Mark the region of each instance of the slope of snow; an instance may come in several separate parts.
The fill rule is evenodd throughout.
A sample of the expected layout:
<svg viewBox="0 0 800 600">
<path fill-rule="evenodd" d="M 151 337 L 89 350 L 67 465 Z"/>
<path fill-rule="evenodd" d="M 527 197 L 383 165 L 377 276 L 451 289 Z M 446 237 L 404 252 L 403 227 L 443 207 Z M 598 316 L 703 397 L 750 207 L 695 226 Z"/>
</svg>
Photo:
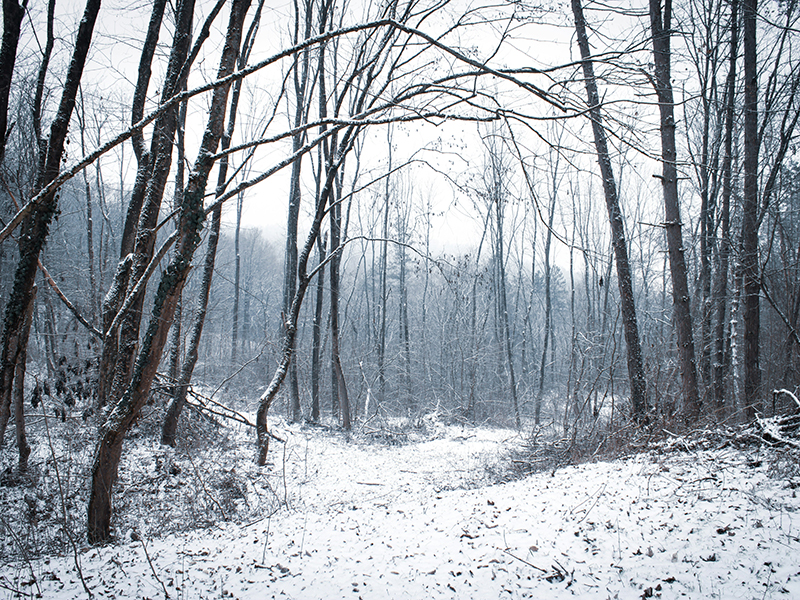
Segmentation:
<svg viewBox="0 0 800 600">
<path fill-rule="evenodd" d="M 522 443 L 514 431 L 440 426 L 435 437 L 392 445 L 354 441 L 321 430 L 283 429 L 287 447 L 273 442 L 270 489 L 283 503 L 276 511 L 254 484 L 242 501 L 265 508 L 251 523 L 222 522 L 203 530 L 133 540 L 100 548 L 80 548 L 78 555 L 83 577 L 96 598 L 354 598 L 622 598 L 800 598 L 800 521 L 796 455 L 728 449 L 714 451 L 651 453 L 617 461 L 571 466 L 505 483 L 492 483 L 505 466 L 505 452 Z M 15 597 L 13 590 L 46 598 L 87 598 L 72 555 L 3 564 L 0 568 L 0 597 Z M 264 476 L 249 460 L 250 447 L 233 468 L 253 483 Z"/>
</svg>

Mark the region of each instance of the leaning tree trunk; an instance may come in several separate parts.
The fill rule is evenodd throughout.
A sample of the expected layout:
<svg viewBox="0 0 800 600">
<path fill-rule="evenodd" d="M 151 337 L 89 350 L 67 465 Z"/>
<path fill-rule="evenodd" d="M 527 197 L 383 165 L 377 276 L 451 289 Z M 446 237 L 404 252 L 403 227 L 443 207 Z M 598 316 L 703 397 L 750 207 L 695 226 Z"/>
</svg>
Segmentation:
<svg viewBox="0 0 800 600">
<path fill-rule="evenodd" d="M 105 421 L 97 446 L 93 468 L 88 514 L 88 538 L 90 543 L 102 543 L 110 539 L 111 499 L 121 457 L 122 445 L 127 432 L 138 415 L 147 398 L 159 364 L 177 303 L 192 265 L 194 253 L 200 241 L 200 235 L 205 217 L 203 202 L 209 174 L 215 162 L 210 158 L 215 153 L 223 132 L 225 111 L 230 84 L 214 89 L 206 130 L 181 203 L 178 238 L 175 253 L 161 279 L 155 298 L 151 318 L 133 369 L 133 376 L 130 384 Z M 242 25 L 250 0 L 234 0 L 217 79 L 222 79 L 233 72 L 240 45 Z"/>
<path fill-rule="evenodd" d="M 137 172 L 137 185 L 142 178 L 146 183 L 143 194 L 131 252 L 133 256 L 130 278 L 132 282 L 137 282 L 144 276 L 153 257 L 157 234 L 157 225 L 165 190 L 171 167 L 175 133 L 178 125 L 178 107 L 173 107 L 164 112 L 155 122 L 149 160 Z M 104 400 L 111 406 L 128 390 L 131 381 L 140 335 L 141 319 L 144 312 L 145 293 L 143 285 L 120 322 L 119 332 L 105 332 L 106 339 L 112 339 L 115 335 L 119 336 L 112 374 L 101 373 L 101 378 L 112 377 L 110 396 Z M 181 76 L 189 54 L 191 24 L 193 17 L 195 0 L 183 0 L 179 5 L 179 13 L 167 73 L 162 92 L 162 103 L 183 88 Z M 131 229 L 130 221 L 137 221 L 129 206 L 125 230 Z M 131 204 L 137 199 L 139 191 L 135 186 Z"/>
<path fill-rule="evenodd" d="M 257 440 L 256 463 L 260 466 L 265 466 L 269 448 L 268 412 L 288 372 L 293 355 L 299 315 L 308 286 L 314 275 L 326 267 L 324 261 L 310 274 L 306 271 L 310 254 L 319 235 L 328 204 L 334 196 L 332 192 L 338 170 L 353 144 L 358 131 L 355 127 L 350 127 L 333 155 L 337 157 L 327 171 L 324 183 L 318 195 L 314 218 L 303 247 L 298 256 L 298 283 L 289 313 L 286 316 L 286 324 L 279 361 L 271 382 L 261 397 L 256 415 L 256 428 Z M 333 256 L 329 256 L 328 261 L 332 261 Z M 333 240 L 331 246 L 334 252 Z"/>
<path fill-rule="evenodd" d="M 185 405 L 189 386 L 199 355 L 199 347 L 206 318 L 214 271 L 221 225 L 222 203 L 214 208 L 208 240 L 201 284 L 194 316 L 189 344 L 179 377 L 174 377 L 177 383 L 163 423 L 161 443 L 165 445 L 174 446 L 179 418 Z M 237 80 L 234 84 L 231 99 L 227 128 L 221 140 L 221 151 L 228 150 L 234 132 L 241 90 L 242 80 Z M 239 54 L 238 69 L 243 68 L 248 60 L 254 39 L 254 33 L 263 5 L 262 1 L 250 27 L 242 50 Z M 220 160 L 216 192 L 217 200 L 222 196 L 226 188 L 229 160 L 227 154 Z"/>
<path fill-rule="evenodd" d="M 624 224 L 617 194 L 617 190 L 606 139 L 606 131 L 602 121 L 599 96 L 590 51 L 583 12 L 580 0 L 572 0 L 572 7 L 576 25 L 577 38 L 580 50 L 596 151 L 597 151 L 612 238 L 626 345 L 627 349 L 627 365 L 631 396 L 633 418 L 640 422 L 645 420 L 647 412 L 647 393 L 642 353 L 639 336 L 631 274 Z"/>
<path fill-rule="evenodd" d="M 129 285 L 133 263 L 132 254 L 135 242 L 136 228 L 139 219 L 150 174 L 151 151 L 148 153 L 142 132 L 136 132 L 131 139 L 137 163 L 137 172 L 121 235 L 119 263 L 109 290 L 103 302 L 102 311 L 102 320 L 104 337 L 98 373 L 97 409 L 103 409 L 111 400 L 112 388 L 119 343 L 118 331 L 109 331 L 124 301 Z M 132 99 L 131 122 L 136 123 L 143 117 L 146 98 L 151 75 L 151 69 L 163 16 L 166 0 L 156 0 L 153 4 L 151 15 L 140 58 L 137 82 Z M 153 142 L 162 134 L 166 133 L 169 122 L 159 119 L 154 129 Z M 178 58 L 185 58 L 185 54 L 171 59 L 172 65 L 168 73 L 175 74 Z M 168 98 L 172 86 L 165 86 L 161 99 Z M 173 44 L 173 54 L 177 47 Z M 180 24 L 186 19 L 179 19 Z M 181 7 L 189 7 L 184 3 Z"/>
<path fill-rule="evenodd" d="M 54 189 L 44 197 L 33 211 L 22 223 L 19 238 L 19 260 L 10 297 L 6 306 L 2 338 L 2 353 L 0 357 L 0 444 L 4 436 L 9 416 L 16 368 L 14 358 L 22 348 L 26 309 L 32 301 L 32 292 L 41 252 L 49 233 L 49 227 L 58 205 L 58 190 Z M 88 0 L 79 27 L 58 110 L 51 126 L 47 150 L 39 179 L 42 186 L 52 182 L 59 172 L 69 124 L 92 37 L 94 25 L 100 8 L 100 0 Z"/>
<path fill-rule="evenodd" d="M 222 204 L 215 208 L 212 217 L 212 222 L 208 240 L 202 279 L 189 342 L 180 374 L 174 387 L 175 391 L 164 419 L 162 429 L 161 443 L 165 445 L 174 446 L 176 438 L 178 421 L 185 405 L 189 386 L 199 354 L 199 346 L 207 312 L 220 229 Z"/>
<path fill-rule="evenodd" d="M 671 51 L 670 47 L 671 27 L 671 0 L 666 0 L 662 11 L 661 0 L 650 0 L 650 14 L 655 70 L 654 84 L 659 104 L 662 151 L 662 173 L 661 178 L 665 209 L 665 226 L 672 284 L 674 319 L 682 377 L 683 409 L 685 419 L 691 424 L 699 418 L 701 409 L 699 397 L 689 293 L 682 238 L 682 228 L 678 190 L 677 155 L 673 93 L 671 79 Z"/>
</svg>

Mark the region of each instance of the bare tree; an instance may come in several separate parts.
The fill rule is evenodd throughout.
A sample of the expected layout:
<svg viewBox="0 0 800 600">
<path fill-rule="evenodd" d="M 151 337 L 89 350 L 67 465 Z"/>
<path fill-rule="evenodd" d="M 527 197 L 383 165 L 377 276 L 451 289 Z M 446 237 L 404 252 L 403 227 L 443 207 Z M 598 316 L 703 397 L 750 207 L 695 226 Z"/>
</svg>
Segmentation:
<svg viewBox="0 0 800 600">
<path fill-rule="evenodd" d="M 642 353 L 641 349 L 625 230 L 617 193 L 617 189 L 609 154 L 605 128 L 602 120 L 601 107 L 586 29 L 586 25 L 580 0 L 572 0 L 572 8 L 576 26 L 577 38 L 581 56 L 595 146 L 598 157 L 612 238 L 627 351 L 627 364 L 631 395 L 633 417 L 640 421 L 646 418 L 647 408 L 646 386 Z"/>
<path fill-rule="evenodd" d="M 757 0 L 743 0 L 744 100 L 744 184 L 742 202 L 741 262 L 743 277 L 744 375 L 743 402 L 746 419 L 754 419 L 760 400 L 761 372 L 759 362 L 760 309 L 759 304 L 760 294 L 758 252 L 758 157 L 759 151 L 758 128 L 758 86 L 756 24 L 757 20 Z"/>
<path fill-rule="evenodd" d="M 729 356 L 726 350 L 726 326 L 727 292 L 729 273 L 729 263 L 731 251 L 730 228 L 730 207 L 733 188 L 732 174 L 734 115 L 736 88 L 736 69 L 738 49 L 738 0 L 731 0 L 730 26 L 729 63 L 725 92 L 725 119 L 724 152 L 722 167 L 722 183 L 719 228 L 718 261 L 714 295 L 715 308 L 714 357 L 713 379 L 714 397 L 718 418 L 722 416 L 723 409 L 725 405 L 725 386 L 729 364 Z"/>
<path fill-rule="evenodd" d="M 488 173 L 484 174 L 487 198 L 489 202 L 489 212 L 494 214 L 494 258 L 496 322 L 498 326 L 497 342 L 499 346 L 502 367 L 506 374 L 508 389 L 512 405 L 516 427 L 521 429 L 521 419 L 517 391 L 517 384 L 511 345 L 511 329 L 507 296 L 506 267 L 506 245 L 504 237 L 505 219 L 505 207 L 508 202 L 507 177 L 508 166 L 504 160 L 499 131 L 492 129 L 485 140 L 487 164 L 485 168 Z"/>
<path fill-rule="evenodd" d="M 547 214 L 548 221 L 545 228 L 545 244 L 543 256 L 544 263 L 545 307 L 545 318 L 542 345 L 542 350 L 538 380 L 538 389 L 534 406 L 534 417 L 536 425 L 540 424 L 541 409 L 544 393 L 545 371 L 547 363 L 548 344 L 554 345 L 553 334 L 552 304 L 551 285 L 552 281 L 551 260 L 551 247 L 557 195 L 558 193 L 560 148 L 550 149 L 550 201 Z"/>
<path fill-rule="evenodd" d="M 203 202 L 209 174 L 214 164 L 213 156 L 223 134 L 225 111 L 230 87 L 229 83 L 214 89 L 205 133 L 182 199 L 178 234 L 174 256 L 162 276 L 155 298 L 152 315 L 134 366 L 131 383 L 109 414 L 102 427 L 92 471 L 92 482 L 88 513 L 88 535 L 90 543 L 100 543 L 108 540 L 110 536 L 111 497 L 126 434 L 147 399 L 163 350 L 176 305 L 191 267 L 194 253 L 200 241 L 200 233 L 205 217 Z M 243 21 L 249 5 L 249 0 L 233 0 L 226 38 L 217 78 L 222 79 L 233 72 L 240 47 Z"/>
<path fill-rule="evenodd" d="M 292 164 L 289 195 L 286 244 L 283 313 L 288 314 L 295 291 L 297 278 L 298 226 L 301 198 L 301 169 L 303 156 L 299 156 Z M 300 131 L 292 137 L 292 152 L 296 153 L 305 144 L 306 132 L 299 127 L 306 121 L 312 98 L 310 92 L 311 83 L 310 62 L 310 49 L 306 48 L 293 56 L 292 74 L 295 103 L 293 121 L 293 128 Z M 303 0 L 302 5 L 299 1 L 294 3 L 293 41 L 295 45 L 311 36 L 315 11 L 311 0 Z M 287 405 L 289 422 L 298 422 L 302 416 L 301 412 L 297 366 L 296 361 L 290 366 L 289 381 L 289 397 Z M 286 326 L 282 319 L 281 327 Z"/>
<path fill-rule="evenodd" d="M 314 309 L 312 351 L 311 396 L 312 396 L 311 417 L 312 423 L 318 423 L 320 419 L 320 375 L 322 344 L 322 324 L 324 293 L 324 268 L 319 268 Z M 326 259 L 327 235 L 323 238 L 317 237 L 318 266 L 324 265 Z"/>
<path fill-rule="evenodd" d="M 17 369 L 25 369 L 20 361 L 26 354 L 25 317 L 33 300 L 33 287 L 41 252 L 49 234 L 49 227 L 58 206 L 58 196 L 56 188 L 42 198 L 34 211 L 24 220 L 19 238 L 19 258 L 13 288 L 5 310 L 0 365 L 0 444 L 3 439 L 9 416 L 13 389 Z M 56 178 L 59 172 L 70 120 L 75 106 L 79 86 L 91 42 L 94 27 L 100 7 L 100 0 L 88 0 L 77 33 L 58 108 L 50 129 L 46 150 L 38 178 L 40 189 Z"/>
<path fill-rule="evenodd" d="M 665 0 L 663 7 L 660 0 L 650 0 L 650 19 L 655 69 L 652 81 L 658 100 L 660 119 L 662 173 L 660 177 L 664 196 L 665 214 L 665 226 L 672 284 L 674 319 L 681 368 L 684 418 L 690 423 L 699 419 L 701 408 L 698 386 L 686 264 L 684 256 L 680 202 L 678 190 L 677 151 L 675 136 L 676 124 L 674 114 L 674 104 L 671 77 L 671 63 L 672 7 L 671 0 Z"/>
<path fill-rule="evenodd" d="M 163 422 L 161 443 L 165 445 L 175 445 L 178 421 L 185 404 L 188 390 L 199 355 L 200 342 L 208 311 L 208 306 L 216 259 L 222 216 L 222 205 L 218 204 L 213 210 L 208 238 L 201 282 L 192 324 L 190 338 L 186 354 L 172 399 Z M 227 127 L 220 140 L 221 149 L 223 153 L 229 148 L 235 127 L 242 81 L 238 80 L 233 85 L 229 110 Z M 260 1 L 240 51 L 237 47 L 239 69 L 244 68 L 252 50 L 264 0 Z M 216 198 L 221 197 L 227 187 L 229 159 L 227 154 L 220 160 L 216 192 Z"/>
</svg>

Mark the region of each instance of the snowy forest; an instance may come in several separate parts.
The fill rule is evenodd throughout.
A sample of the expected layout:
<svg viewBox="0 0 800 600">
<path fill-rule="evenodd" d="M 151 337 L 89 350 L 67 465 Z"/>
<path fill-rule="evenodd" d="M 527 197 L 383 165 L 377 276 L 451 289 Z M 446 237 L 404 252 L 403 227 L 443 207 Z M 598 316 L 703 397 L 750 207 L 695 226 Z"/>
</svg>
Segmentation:
<svg viewBox="0 0 800 600">
<path fill-rule="evenodd" d="M 113 0 L 4 0 L 0 63 L 0 592 L 6 597 L 323 598 L 791 597 L 800 592 L 795 488 L 800 487 L 800 127 L 800 5 L 794 0 L 527 1 L 523 0 L 155 0 L 138 4 Z"/>
</svg>

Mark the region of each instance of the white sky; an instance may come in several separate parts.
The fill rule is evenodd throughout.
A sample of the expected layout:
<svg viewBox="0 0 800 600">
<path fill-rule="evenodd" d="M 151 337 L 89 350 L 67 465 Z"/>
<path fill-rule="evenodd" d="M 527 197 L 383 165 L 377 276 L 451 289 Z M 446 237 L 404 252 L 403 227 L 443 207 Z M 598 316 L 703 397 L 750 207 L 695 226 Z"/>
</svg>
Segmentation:
<svg viewBox="0 0 800 600">
<path fill-rule="evenodd" d="M 102 132 L 105 140 L 123 127 L 119 120 L 127 112 L 135 80 L 139 49 L 149 16 L 149 2 L 104 1 L 90 60 L 86 90 L 87 102 L 99 103 L 110 114 Z M 475 124 L 449 123 L 436 127 L 425 123 L 396 126 L 394 158 L 395 165 L 425 146 L 443 151 L 418 153 L 461 185 L 480 175 L 483 152 Z M 513 37 L 492 59 L 492 65 L 545 67 L 566 63 L 575 59 L 571 18 L 566 6 L 558 5 L 536 15 L 533 23 L 512 23 Z M 433 250 L 459 253 L 475 250 L 483 226 L 472 208 L 472 200 L 455 191 L 448 178 L 421 167 L 412 169 L 416 197 L 429 194 L 433 200 Z M 259 227 L 279 242 L 285 228 L 288 168 L 247 192 L 243 222 L 246 227 Z M 240 107 L 239 136 L 253 137 L 258 121 L 271 113 L 284 67 L 267 69 L 247 80 Z M 639 165 L 639 169 L 626 168 L 627 177 L 618 182 L 625 202 L 627 190 L 641 189 L 637 197 L 655 199 L 643 220 L 656 223 L 660 220 L 657 182 L 650 177 L 659 167 L 636 153 L 658 150 L 632 138 L 633 147 L 626 150 L 626 158 Z M 257 61 L 287 46 L 291 3 L 271 1 L 266 4 L 263 22 L 251 62 Z M 596 10 L 586 13 L 604 36 L 614 33 L 616 37 L 608 42 L 617 48 L 643 39 L 644 19 L 624 18 Z M 467 34 L 450 40 L 481 60 L 495 51 L 500 33 L 509 23 L 505 20 L 467 30 Z M 212 79 L 216 70 L 220 41 L 228 16 L 223 8 L 189 86 Z M 534 115 L 553 114 L 542 100 L 495 81 L 493 91 L 501 104 Z M 365 136 L 362 174 L 386 165 L 386 128 L 376 126 Z M 547 191 L 546 148 L 536 136 L 516 126 L 519 143 L 529 155 L 537 154 L 535 161 L 540 170 L 535 175 L 539 196 Z M 55 50 L 61 62 L 83 2 L 58 2 L 57 27 L 64 33 Z M 586 125 L 579 120 L 568 125 L 581 139 L 567 141 L 586 156 L 572 155 L 582 169 L 595 177 L 596 167 Z M 208 99 L 202 96 L 192 101 L 187 136 L 187 160 L 193 161 Z M 286 146 L 278 144 L 260 150 L 250 172 L 269 167 L 285 155 Z M 460 11 L 480 3 L 454 2 L 451 11 L 430 24 L 432 32 Z M 154 102 L 158 95 L 157 83 L 163 75 L 166 47 L 156 62 L 150 95 Z M 103 161 L 104 169 L 114 170 L 114 175 L 105 174 L 106 182 L 119 180 L 119 152 Z M 129 187 L 133 181 L 132 151 L 126 146 L 122 177 Z M 281 101 L 273 130 L 287 127 L 286 100 Z M 36 54 L 36 43 L 27 29 L 20 54 Z M 31 11 L 30 23 L 40 21 L 43 8 L 37 4 Z M 601 93 L 609 99 L 620 93 L 620 88 L 612 89 L 601 84 Z M 556 228 L 564 237 L 570 235 L 570 225 L 556 220 Z M 597 51 L 608 38 L 589 32 Z M 203 19 L 211 3 L 199 2 L 198 13 Z M 57 57 L 49 82 L 53 85 L 59 73 Z M 233 202 L 226 208 L 226 223 L 232 224 Z M 508 8 L 502 3 L 484 14 L 495 14 Z M 547 123 L 535 123 L 538 133 L 546 135 Z M 554 79 L 570 76 L 572 71 L 554 74 Z M 524 189 L 518 176 L 512 187 Z M 584 177 L 580 188 L 589 189 Z M 539 85 L 546 85 L 546 80 L 537 78 Z M 583 98 L 580 85 L 574 90 Z M 599 194 L 597 181 L 591 187 Z M 630 5 L 641 12 L 644 6 Z M 642 106 L 642 114 L 652 109 Z M 594 202 L 601 211 L 603 203 Z M 162 42 L 169 37 L 162 32 Z"/>
</svg>

